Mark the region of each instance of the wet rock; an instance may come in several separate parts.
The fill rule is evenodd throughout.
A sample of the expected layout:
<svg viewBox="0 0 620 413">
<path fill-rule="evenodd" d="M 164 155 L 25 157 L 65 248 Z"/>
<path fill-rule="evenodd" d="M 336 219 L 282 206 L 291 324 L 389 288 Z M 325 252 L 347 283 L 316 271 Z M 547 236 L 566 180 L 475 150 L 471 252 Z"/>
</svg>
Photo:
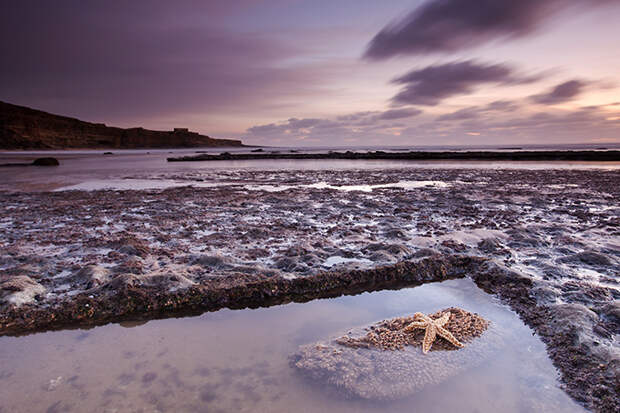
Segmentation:
<svg viewBox="0 0 620 413">
<path fill-rule="evenodd" d="M 603 305 L 599 309 L 599 313 L 601 317 L 609 326 L 611 330 L 617 334 L 620 334 L 620 300 L 615 300 Z"/>
<path fill-rule="evenodd" d="M 554 330 L 554 335 L 561 335 L 572 338 L 567 343 L 571 352 L 573 357 L 580 355 L 585 359 L 592 363 L 596 363 L 606 365 L 616 359 L 620 359 L 620 350 L 609 346 L 602 345 L 601 340 L 606 334 L 599 326 L 598 331 L 603 334 L 597 334 L 596 327 L 601 321 L 596 313 L 585 306 L 580 304 L 559 304 L 551 307 L 552 320 L 551 325 Z"/>
<path fill-rule="evenodd" d="M 532 289 L 532 295 L 536 298 L 538 302 L 543 303 L 552 303 L 556 301 L 557 297 L 557 293 L 554 289 L 547 286 L 539 286 Z"/>
<path fill-rule="evenodd" d="M 545 263 L 540 263 L 540 269 L 543 275 L 546 280 L 559 280 L 566 276 L 565 275 L 564 271 L 556 265 L 552 265 Z"/>
<path fill-rule="evenodd" d="M 114 268 L 115 273 L 125 273 L 142 274 L 144 271 L 144 264 L 143 260 L 136 256 L 131 256 L 119 265 Z"/>
<path fill-rule="evenodd" d="M 24 275 L 19 276 L 12 276 L 7 279 L 0 281 L 0 302 L 11 304 L 17 307 L 26 304 L 34 302 L 38 295 L 45 293 L 46 289 L 40 284 L 29 277 Z"/>
<path fill-rule="evenodd" d="M 414 253 L 412 257 L 415 258 L 421 258 L 433 256 L 439 254 L 439 252 L 433 249 L 427 248 L 422 248 Z"/>
<path fill-rule="evenodd" d="M 280 258 L 275 261 L 275 265 L 277 269 L 284 271 L 290 272 L 294 271 L 298 264 L 298 260 L 292 257 L 285 256 Z"/>
<path fill-rule="evenodd" d="M 128 237 L 114 242 L 112 244 L 120 253 L 132 256 L 138 256 L 143 258 L 150 254 L 150 249 L 147 244 L 143 241 L 132 237 Z"/>
<path fill-rule="evenodd" d="M 586 282 L 572 281 L 568 281 L 561 285 L 562 295 L 565 301 L 585 304 L 590 306 L 594 304 L 612 300 L 612 297 L 609 289 Z"/>
<path fill-rule="evenodd" d="M 504 248 L 500 241 L 495 238 L 486 238 L 479 242 L 477 246 L 479 250 L 485 253 L 489 254 L 502 255 L 508 253 L 508 250 Z"/>
<path fill-rule="evenodd" d="M 508 246 L 512 248 L 519 248 L 526 247 L 535 248 L 541 246 L 541 242 L 536 235 L 530 232 L 529 230 L 520 228 L 520 229 L 515 228 L 505 232 L 509 236 L 508 241 Z"/>
<path fill-rule="evenodd" d="M 365 247 L 363 251 L 368 253 L 369 252 L 373 252 L 378 253 L 383 254 L 388 258 L 384 261 L 402 260 L 406 259 L 412 256 L 412 250 L 406 246 L 402 244 L 396 243 L 387 244 L 381 243 L 372 243 Z M 370 259 L 373 261 L 379 261 L 379 255 L 374 260 L 371 255 Z"/>
<path fill-rule="evenodd" d="M 197 284 L 186 276 L 181 274 L 178 272 L 174 273 L 162 272 L 155 272 L 144 276 L 139 277 L 139 280 L 142 285 L 149 287 L 155 287 L 172 292 L 189 288 Z"/>
<path fill-rule="evenodd" d="M 371 254 L 368 258 L 370 260 L 374 262 L 381 263 L 385 263 L 396 262 L 397 260 L 395 257 L 385 251 L 376 251 Z"/>
<path fill-rule="evenodd" d="M 387 230 L 384 234 L 385 237 L 389 239 L 407 239 L 410 237 L 402 230 L 397 228 L 394 228 Z"/>
<path fill-rule="evenodd" d="M 84 285 L 86 289 L 97 287 L 104 284 L 110 280 L 110 270 L 104 267 L 95 265 L 90 265 L 84 267 L 79 270 L 73 279 L 73 281 L 79 284 Z"/>
<path fill-rule="evenodd" d="M 142 279 L 138 275 L 132 274 L 121 274 L 116 276 L 108 282 L 99 287 L 99 290 L 108 291 L 112 292 L 121 291 L 128 287 L 132 288 L 141 287 L 143 283 Z"/>
<path fill-rule="evenodd" d="M 446 250 L 450 252 L 454 252 L 461 253 L 466 251 L 470 248 L 468 246 L 460 242 L 451 239 L 449 240 L 442 241 L 440 245 L 441 245 L 442 249 Z"/>
<path fill-rule="evenodd" d="M 606 266 L 611 265 L 610 259 L 606 256 L 600 253 L 593 251 L 584 251 L 579 253 L 566 257 L 560 259 L 560 262 L 577 264 L 581 262 L 592 266 Z"/>
<path fill-rule="evenodd" d="M 221 269 L 230 267 L 231 259 L 228 257 L 218 253 L 214 254 L 205 254 L 193 256 L 191 260 L 192 264 L 196 264 L 213 269 Z"/>
<path fill-rule="evenodd" d="M 55 158 L 51 157 L 42 157 L 44 158 L 39 158 L 35 159 L 32 163 L 32 165 L 37 166 L 57 166 L 59 165 L 59 161 Z"/>
<path fill-rule="evenodd" d="M 249 274 L 259 274 L 268 277 L 273 277 L 281 274 L 277 269 L 269 268 L 265 267 L 261 265 L 241 265 L 239 266 L 233 266 L 233 270 L 240 273 Z"/>
</svg>

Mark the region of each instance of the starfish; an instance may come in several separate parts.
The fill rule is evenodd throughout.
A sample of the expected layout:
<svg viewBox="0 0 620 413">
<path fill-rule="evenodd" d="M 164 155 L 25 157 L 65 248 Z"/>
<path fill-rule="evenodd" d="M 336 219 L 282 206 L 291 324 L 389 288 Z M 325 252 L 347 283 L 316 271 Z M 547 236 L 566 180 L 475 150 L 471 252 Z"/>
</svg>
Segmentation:
<svg viewBox="0 0 620 413">
<path fill-rule="evenodd" d="M 422 351 L 426 354 L 430 349 L 438 334 L 441 338 L 442 337 L 457 347 L 464 347 L 464 345 L 457 340 L 448 330 L 443 327 L 449 320 L 451 315 L 450 312 L 446 312 L 439 319 L 433 319 L 429 316 L 418 312 L 413 315 L 414 321 L 407 325 L 404 329 L 405 332 L 410 332 L 416 329 L 426 329 L 422 345 Z"/>
</svg>

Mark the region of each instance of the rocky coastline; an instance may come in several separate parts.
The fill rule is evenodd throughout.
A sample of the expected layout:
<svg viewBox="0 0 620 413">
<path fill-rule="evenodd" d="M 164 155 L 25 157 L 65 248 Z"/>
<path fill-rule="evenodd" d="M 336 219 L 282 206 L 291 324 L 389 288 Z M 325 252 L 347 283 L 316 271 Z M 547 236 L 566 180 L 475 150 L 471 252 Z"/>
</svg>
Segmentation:
<svg viewBox="0 0 620 413">
<path fill-rule="evenodd" d="M 243 147 L 242 141 L 230 139 L 216 139 L 190 131 L 186 128 L 176 128 L 171 131 L 159 131 L 149 130 L 141 127 L 129 128 L 110 127 L 102 123 L 91 123 L 68 117 L 56 115 L 25 107 L 0 102 L 0 149 L 19 150 L 44 149 L 104 149 L 111 148 L 122 149 L 155 148 L 204 147 Z"/>
<path fill-rule="evenodd" d="M 468 276 L 483 290 L 510 306 L 543 340 L 569 394 L 587 408 L 604 413 L 619 406 L 620 361 L 618 339 L 620 328 L 620 247 L 616 242 L 620 233 L 619 172 L 599 170 L 396 170 L 306 171 L 192 171 L 181 176 L 166 173 L 157 179 L 186 179 L 188 186 L 161 190 L 119 191 L 3 192 L 0 203 L 0 335 L 16 335 L 58 328 L 85 328 L 107 322 L 190 315 L 225 308 L 256 307 L 389 288 L 397 288 Z M 433 186 L 389 186 L 390 182 L 444 182 Z M 223 186 L 208 188 L 192 187 L 191 183 L 218 180 Z M 308 187 L 319 179 L 330 185 Z M 360 187 L 342 191 L 343 185 Z M 363 185 L 376 185 L 367 191 Z"/>
</svg>

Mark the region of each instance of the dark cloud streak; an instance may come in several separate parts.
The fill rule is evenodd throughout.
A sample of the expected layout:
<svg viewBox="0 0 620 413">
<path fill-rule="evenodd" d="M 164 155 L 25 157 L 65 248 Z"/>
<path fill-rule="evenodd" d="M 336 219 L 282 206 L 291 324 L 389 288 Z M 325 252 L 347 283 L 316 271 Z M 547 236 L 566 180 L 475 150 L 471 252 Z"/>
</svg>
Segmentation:
<svg viewBox="0 0 620 413">
<path fill-rule="evenodd" d="M 401 109 L 395 109 L 386 111 L 377 116 L 377 120 L 390 120 L 408 118 L 421 114 L 422 112 L 421 110 L 412 108 L 405 108 Z"/>
<path fill-rule="evenodd" d="M 453 52 L 482 44 L 498 38 L 513 38 L 525 36 L 535 31 L 547 20 L 558 12 L 574 6 L 592 7 L 606 3 L 611 3 L 615 0 L 436 0 L 431 0 L 423 4 L 401 20 L 391 23 L 380 31 L 370 42 L 364 56 L 371 59 L 383 59 L 399 55 L 416 55 L 443 52 Z"/>
<path fill-rule="evenodd" d="M 391 99 L 394 104 L 405 104 L 433 106 L 439 104 L 442 100 L 454 96 L 472 93 L 476 87 L 486 84 L 516 84 L 534 82 L 539 77 L 527 77 L 517 75 L 511 67 L 504 64 L 480 64 L 473 61 L 463 61 L 431 66 L 422 69 L 414 70 L 393 80 L 392 83 L 404 85 L 403 89 Z"/>
<path fill-rule="evenodd" d="M 567 102 L 577 97 L 582 93 L 588 82 L 577 80 L 572 80 L 560 84 L 545 93 L 531 96 L 530 98 L 537 103 L 541 104 L 550 105 Z"/>
</svg>

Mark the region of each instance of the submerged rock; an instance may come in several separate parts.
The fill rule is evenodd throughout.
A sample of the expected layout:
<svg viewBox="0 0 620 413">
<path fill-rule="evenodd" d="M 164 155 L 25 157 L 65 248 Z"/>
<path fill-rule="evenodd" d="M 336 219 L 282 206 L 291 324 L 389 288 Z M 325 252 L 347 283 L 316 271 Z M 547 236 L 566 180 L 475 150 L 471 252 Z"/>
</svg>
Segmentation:
<svg viewBox="0 0 620 413">
<path fill-rule="evenodd" d="M 504 345 L 504 334 L 498 326 L 489 323 L 477 315 L 455 308 L 450 308 L 437 313 L 430 318 L 437 319 L 441 313 L 450 312 L 451 316 L 446 328 L 451 331 L 456 339 L 465 344 L 464 348 L 459 349 L 439 336 L 427 354 L 423 354 L 421 346 L 425 334 L 424 330 L 415 330 L 410 334 L 402 333 L 414 318 L 406 317 L 380 322 L 365 329 L 354 329 L 345 336 L 327 341 L 301 346 L 298 352 L 291 357 L 291 366 L 308 378 L 330 386 L 352 397 L 376 400 L 391 400 L 407 397 L 430 385 L 437 384 L 457 374 L 481 363 Z M 383 351 L 396 349 L 400 351 Z"/>
</svg>

